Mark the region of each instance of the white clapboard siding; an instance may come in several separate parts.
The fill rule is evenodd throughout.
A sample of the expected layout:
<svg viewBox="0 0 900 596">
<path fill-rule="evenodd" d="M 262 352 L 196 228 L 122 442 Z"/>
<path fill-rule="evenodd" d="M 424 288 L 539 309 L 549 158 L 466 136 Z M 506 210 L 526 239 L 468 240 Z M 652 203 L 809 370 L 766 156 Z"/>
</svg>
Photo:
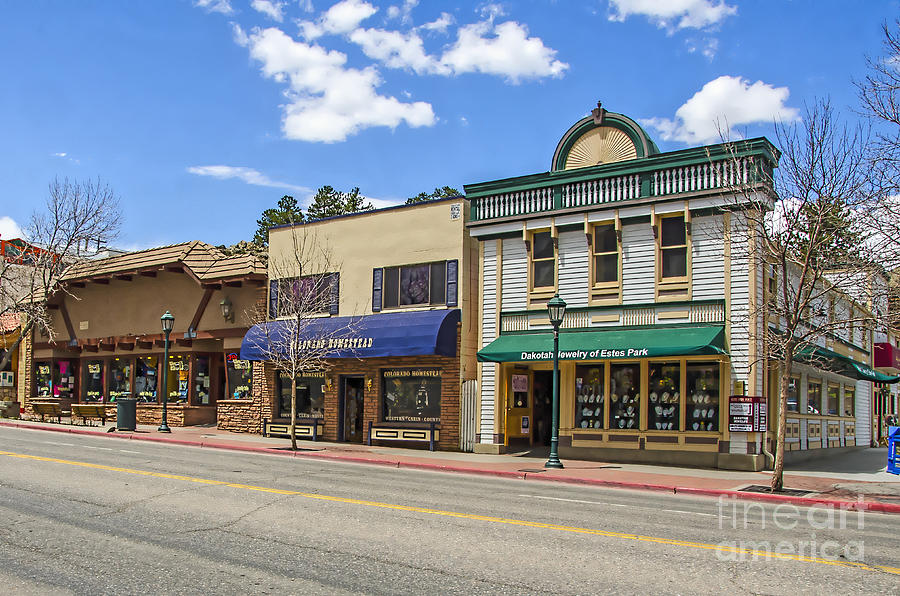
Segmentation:
<svg viewBox="0 0 900 596">
<path fill-rule="evenodd" d="M 507 238 L 502 240 L 501 290 L 502 310 L 523 310 L 527 308 L 527 280 L 528 258 L 524 241 L 520 238 Z"/>
<path fill-rule="evenodd" d="M 623 226 L 622 243 L 622 287 L 624 304 L 629 304 L 653 302 L 655 298 L 655 245 L 651 227 L 649 223 L 642 223 Z"/>
<path fill-rule="evenodd" d="M 484 241 L 483 282 L 481 329 L 481 348 L 492 342 L 497 336 L 496 314 L 497 310 L 496 292 L 497 288 L 497 240 Z M 481 410 L 479 414 L 479 431 L 482 443 L 492 443 L 494 431 L 495 363 L 481 363 L 481 377 L 479 385 L 481 392 Z"/>
<path fill-rule="evenodd" d="M 761 308 L 764 298 L 765 270 L 761 263 L 757 262 L 755 269 L 755 276 L 756 288 L 755 293 L 756 315 L 754 319 L 756 343 L 756 354 L 760 356 L 763 352 L 763 344 L 761 340 L 765 335 L 765 328 L 766 322 L 763 316 Z M 757 395 L 761 395 L 765 384 L 764 372 L 762 364 L 754 367 L 756 380 Z"/>
<path fill-rule="evenodd" d="M 749 277 L 748 246 L 746 230 L 746 224 L 739 216 L 732 219 L 730 287 L 731 311 L 728 315 L 731 323 L 731 342 L 729 348 L 733 369 L 738 380 L 748 382 L 749 354 L 748 332 L 749 320 Z"/>
<path fill-rule="evenodd" d="M 692 293 L 694 300 L 725 299 L 724 282 L 724 239 L 723 218 L 719 216 L 713 216 L 693 218 L 691 223 L 692 261 Z"/>
<path fill-rule="evenodd" d="M 559 283 L 558 288 L 560 297 L 567 302 L 568 307 L 588 307 L 588 274 L 588 249 L 585 234 L 581 231 L 566 231 L 559 234 L 558 246 L 559 264 Z"/>
<path fill-rule="evenodd" d="M 868 447 L 872 440 L 872 414 L 871 410 L 872 394 L 872 383 L 868 381 L 858 381 L 856 385 L 855 408 L 856 426 L 855 430 L 856 436 L 856 446 Z"/>
</svg>

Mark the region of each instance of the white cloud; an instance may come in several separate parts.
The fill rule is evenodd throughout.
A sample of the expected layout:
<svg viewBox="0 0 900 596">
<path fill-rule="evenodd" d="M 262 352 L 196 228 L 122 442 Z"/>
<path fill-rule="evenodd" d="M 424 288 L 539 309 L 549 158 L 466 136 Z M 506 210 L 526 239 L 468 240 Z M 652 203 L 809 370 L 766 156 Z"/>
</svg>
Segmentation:
<svg viewBox="0 0 900 596">
<path fill-rule="evenodd" d="M 418 29 L 429 31 L 435 31 L 445 33 L 449 27 L 451 25 L 455 23 L 454 17 L 450 14 L 446 12 L 442 12 L 439 18 L 433 21 L 421 25 Z"/>
<path fill-rule="evenodd" d="M 659 27 L 671 31 L 689 28 L 698 29 L 706 29 L 737 13 L 737 7 L 726 4 L 724 0 L 649 0 L 610 0 L 610 20 L 622 22 L 632 15 L 643 16 Z"/>
<path fill-rule="evenodd" d="M 787 87 L 774 87 L 761 81 L 752 83 L 741 77 L 734 77 L 725 75 L 708 82 L 675 112 L 675 119 L 659 118 L 644 119 L 641 123 L 656 129 L 663 140 L 673 140 L 688 143 L 700 143 L 720 140 L 719 126 L 733 127 L 748 124 L 766 122 L 770 123 L 776 120 L 790 121 L 799 119 L 799 110 L 785 105 L 790 93 Z M 737 136 L 734 129 L 728 131 L 730 136 Z"/>
<path fill-rule="evenodd" d="M 539 37 L 528 37 L 527 27 L 514 21 L 510 21 L 495 25 L 489 21 L 467 25 L 459 28 L 456 42 L 442 56 L 440 62 L 451 69 L 454 74 L 473 72 L 504 76 L 514 83 L 524 78 L 535 78 L 547 76 L 560 77 L 570 65 L 555 59 L 556 50 L 546 47 Z"/>
<path fill-rule="evenodd" d="M 208 166 L 192 166 L 187 168 L 186 171 L 192 174 L 211 177 L 222 180 L 237 179 L 251 185 L 291 190 L 300 193 L 308 194 L 312 192 L 309 188 L 273 180 L 264 174 L 252 168 L 221 165 L 212 165 Z"/>
<path fill-rule="evenodd" d="M 367 2 L 360 0 L 342 0 L 328 9 L 316 22 L 302 21 L 298 22 L 301 33 L 309 42 L 327 33 L 334 34 L 346 34 L 358 28 L 361 22 L 375 14 L 378 9 Z"/>
<path fill-rule="evenodd" d="M 401 22 L 405 24 L 411 22 L 411 11 L 419 4 L 419 0 L 404 0 L 403 4 L 399 6 L 395 5 L 390 6 L 387 11 L 388 18 L 395 19 L 400 18 Z"/>
<path fill-rule="evenodd" d="M 80 160 L 77 159 L 71 156 L 66 152 L 56 152 L 51 154 L 51 156 L 66 160 L 76 164 L 80 164 Z"/>
<path fill-rule="evenodd" d="M 366 56 L 382 63 L 391 68 L 409 68 L 418 74 L 428 73 L 449 74 L 450 70 L 425 52 L 423 41 L 415 32 L 404 33 L 379 29 L 357 29 L 350 34 L 350 40 L 359 45 Z"/>
<path fill-rule="evenodd" d="M 209 12 L 214 12 L 226 15 L 230 15 L 235 12 L 229 0 L 195 0 L 194 6 L 202 8 Z"/>
<path fill-rule="evenodd" d="M 232 28 L 233 38 L 236 44 L 242 47 L 247 47 L 249 44 L 249 38 L 246 33 L 240 25 L 236 23 L 232 22 L 231 24 Z"/>
<path fill-rule="evenodd" d="M 361 70 L 346 67 L 347 56 L 343 53 L 296 41 L 276 28 L 255 31 L 250 37 L 250 55 L 261 63 L 264 76 L 289 85 L 285 93 L 289 101 L 284 107 L 282 127 L 285 138 L 317 142 L 338 142 L 367 128 L 381 126 L 393 128 L 404 122 L 413 127 L 434 125 L 435 118 L 431 105 L 424 102 L 404 103 L 394 97 L 380 95 L 375 91 L 382 82 L 376 69 L 372 66 Z"/>
<path fill-rule="evenodd" d="M 506 16 L 507 13 L 502 5 L 498 3 L 485 3 L 478 8 L 479 13 L 485 18 L 492 20 L 496 18 Z"/>
<path fill-rule="evenodd" d="M 284 4 L 276 0 L 252 0 L 251 7 L 258 12 L 265 15 L 278 22 L 283 22 L 284 16 L 283 8 Z"/>
<path fill-rule="evenodd" d="M 25 234 L 19 225 L 9 216 L 0 216 L 0 238 L 7 240 L 18 238 L 24 238 Z"/>
</svg>

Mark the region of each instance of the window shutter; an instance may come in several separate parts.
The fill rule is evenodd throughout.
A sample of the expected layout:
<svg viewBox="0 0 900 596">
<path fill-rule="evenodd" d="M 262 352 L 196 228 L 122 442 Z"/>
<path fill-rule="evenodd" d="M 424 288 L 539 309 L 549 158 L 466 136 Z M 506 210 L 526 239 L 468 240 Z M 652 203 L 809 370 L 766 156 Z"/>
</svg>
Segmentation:
<svg viewBox="0 0 900 596">
<path fill-rule="evenodd" d="M 330 295 L 330 305 L 329 314 L 334 315 L 338 315 L 339 305 L 339 273 L 333 273 L 330 277 L 331 292 Z"/>
<path fill-rule="evenodd" d="M 447 263 L 447 292 L 446 303 L 448 307 L 454 307 L 458 305 L 457 293 L 458 279 L 458 260 L 449 260 Z"/>
<path fill-rule="evenodd" d="M 279 284 L 279 280 L 270 280 L 269 299 L 269 318 L 273 319 L 277 318 L 278 294 Z"/>
<path fill-rule="evenodd" d="M 382 290 L 383 268 L 375 268 L 373 271 L 373 281 L 372 304 L 372 312 L 380 312 L 382 308 Z"/>
</svg>

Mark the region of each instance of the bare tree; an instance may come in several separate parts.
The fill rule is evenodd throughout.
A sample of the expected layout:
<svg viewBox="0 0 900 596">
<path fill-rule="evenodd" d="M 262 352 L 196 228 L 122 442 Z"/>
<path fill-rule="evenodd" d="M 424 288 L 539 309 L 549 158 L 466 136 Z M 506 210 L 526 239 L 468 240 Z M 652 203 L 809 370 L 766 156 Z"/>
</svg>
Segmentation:
<svg viewBox="0 0 900 596">
<path fill-rule="evenodd" d="M 270 242 L 269 268 L 270 294 L 268 305 L 258 306 L 250 315 L 261 333 L 251 339 L 252 346 L 277 370 L 291 378 L 291 418 L 289 428 L 292 449 L 297 450 L 296 428 L 297 412 L 297 378 L 305 373 L 316 372 L 328 372 L 329 360 L 338 350 L 351 345 L 359 320 L 352 317 L 341 317 L 336 324 L 325 326 L 317 324 L 328 315 L 338 297 L 337 291 L 339 264 L 333 262 L 328 245 L 306 226 L 293 226 L 289 228 L 290 237 L 286 249 L 275 255 Z"/>
<path fill-rule="evenodd" d="M 66 178 L 61 181 L 55 178 L 49 185 L 47 198 L 42 208 L 34 212 L 26 229 L 27 240 L 19 256 L 0 260 L 0 314 L 13 313 L 19 315 L 22 327 L 17 338 L 0 361 L 0 368 L 6 366 L 14 350 L 32 330 L 38 330 L 52 340 L 57 335 L 47 308 L 48 299 L 57 291 L 65 289 L 59 284 L 68 267 L 79 260 L 86 246 L 92 243 L 111 241 L 117 237 L 122 222 L 118 196 L 108 185 L 100 180 L 83 182 Z"/>
<path fill-rule="evenodd" d="M 825 338 L 865 332 L 884 322 L 887 290 L 883 268 L 870 257 L 873 233 L 862 213 L 874 203 L 865 157 L 868 146 L 868 131 L 862 126 L 853 127 L 840 124 L 827 99 L 807 107 L 800 122 L 775 124 L 777 144 L 782 152 L 777 169 L 742 155 L 743 141 L 725 143 L 732 170 L 747 172 L 739 181 L 727 187 L 731 225 L 729 231 L 733 258 L 746 259 L 752 271 L 759 272 L 756 283 L 764 286 L 764 300 L 751 299 L 747 308 L 732 318 L 732 326 L 746 326 L 750 343 L 756 346 L 754 365 L 778 363 L 779 392 L 774 469 L 771 484 L 772 490 L 783 489 L 784 455 L 788 396 L 794 360 L 799 358 L 827 370 L 831 363 L 816 356 L 816 346 Z"/>
</svg>

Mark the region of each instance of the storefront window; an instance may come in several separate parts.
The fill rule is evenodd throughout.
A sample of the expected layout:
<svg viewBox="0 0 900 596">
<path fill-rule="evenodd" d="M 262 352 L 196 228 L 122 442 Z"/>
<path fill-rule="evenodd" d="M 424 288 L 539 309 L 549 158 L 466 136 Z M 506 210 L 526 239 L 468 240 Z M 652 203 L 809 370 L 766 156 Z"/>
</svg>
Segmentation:
<svg viewBox="0 0 900 596">
<path fill-rule="evenodd" d="M 680 394 L 681 370 L 680 363 L 654 363 L 649 364 L 649 393 L 648 430 L 680 430 Z"/>
<path fill-rule="evenodd" d="M 298 418 L 324 418 L 324 393 L 325 373 L 306 373 L 302 376 L 297 377 L 296 405 Z M 291 384 L 290 377 L 287 373 L 281 372 L 278 377 L 279 385 L 278 389 L 280 408 L 280 417 L 289 419 L 291 410 Z"/>
<path fill-rule="evenodd" d="M 82 402 L 98 402 L 103 401 L 103 360 L 90 360 L 83 363 L 82 388 Z"/>
<path fill-rule="evenodd" d="M 787 411 L 794 412 L 799 412 L 799 398 L 800 376 L 791 376 L 788 383 L 787 404 Z"/>
<path fill-rule="evenodd" d="M 197 356 L 194 363 L 194 403 L 201 405 L 209 405 L 210 401 L 210 387 L 211 383 L 210 370 L 210 358 L 207 356 Z"/>
<path fill-rule="evenodd" d="M 820 381 L 811 379 L 808 381 L 807 398 L 807 414 L 820 414 L 822 410 L 822 389 Z"/>
<path fill-rule="evenodd" d="M 441 382 L 442 369 L 394 369 L 382 371 L 383 420 L 390 422 L 440 422 Z"/>
<path fill-rule="evenodd" d="M 685 430 L 694 431 L 717 431 L 719 422 L 720 390 L 719 363 L 714 362 L 709 363 L 688 363 L 686 374 L 687 410 Z"/>
<path fill-rule="evenodd" d="M 638 429 L 640 424 L 640 366 L 637 362 L 632 364 L 610 364 L 610 415 L 609 424 L 612 429 Z"/>
<path fill-rule="evenodd" d="M 251 397 L 252 378 L 252 370 L 251 361 L 238 359 L 237 353 L 230 353 L 226 355 L 226 366 L 228 389 L 228 397 L 235 399 L 243 399 Z"/>
<path fill-rule="evenodd" d="M 168 402 L 185 403 L 188 397 L 189 381 L 189 362 L 186 356 L 178 354 L 169 356 L 168 371 L 166 391 Z"/>
<path fill-rule="evenodd" d="M 158 356 L 142 356 L 137 358 L 135 373 L 135 392 L 139 401 L 149 403 L 157 403 L 157 390 Z"/>
<path fill-rule="evenodd" d="M 52 397 L 53 386 L 52 363 L 49 361 L 40 361 L 36 363 L 36 393 L 37 397 L 46 398 Z"/>
<path fill-rule="evenodd" d="M 604 384 L 604 364 L 593 366 L 576 366 L 575 385 L 575 428 L 603 428 L 603 422 L 605 405 Z"/>
<path fill-rule="evenodd" d="M 109 363 L 109 376 L 107 386 L 109 401 L 113 402 L 120 398 L 131 398 L 131 360 L 122 358 L 114 358 Z"/>
<path fill-rule="evenodd" d="M 849 386 L 845 385 L 844 390 L 844 416 L 855 416 L 855 386 Z"/>
<path fill-rule="evenodd" d="M 54 363 L 53 368 L 53 389 L 52 394 L 55 398 L 71 400 L 74 399 L 75 377 L 76 373 L 72 362 L 68 360 L 59 360 Z"/>
<path fill-rule="evenodd" d="M 839 408 L 840 394 L 840 386 L 835 383 L 828 383 L 827 394 L 827 415 L 838 415 L 840 412 Z"/>
</svg>

